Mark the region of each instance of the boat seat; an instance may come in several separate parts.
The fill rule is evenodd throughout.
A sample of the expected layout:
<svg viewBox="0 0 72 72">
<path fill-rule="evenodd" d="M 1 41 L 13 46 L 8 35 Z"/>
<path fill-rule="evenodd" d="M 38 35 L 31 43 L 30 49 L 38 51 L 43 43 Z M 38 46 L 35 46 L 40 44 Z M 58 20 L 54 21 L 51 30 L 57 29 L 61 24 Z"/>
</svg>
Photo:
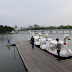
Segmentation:
<svg viewBox="0 0 72 72">
<path fill-rule="evenodd" d="M 56 45 L 55 47 L 50 47 L 50 50 L 53 51 L 58 48 L 56 47 Z"/>
</svg>

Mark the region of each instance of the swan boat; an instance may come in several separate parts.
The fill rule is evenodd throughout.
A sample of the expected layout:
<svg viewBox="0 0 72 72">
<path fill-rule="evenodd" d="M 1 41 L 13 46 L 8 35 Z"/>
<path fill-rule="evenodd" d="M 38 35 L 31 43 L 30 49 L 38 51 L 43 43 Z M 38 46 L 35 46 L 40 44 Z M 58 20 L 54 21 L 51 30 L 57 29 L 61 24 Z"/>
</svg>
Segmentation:
<svg viewBox="0 0 72 72">
<path fill-rule="evenodd" d="M 34 36 L 34 45 L 38 46 L 39 48 L 40 46 L 40 40 L 44 37 L 41 37 L 41 33 L 39 33 L 39 36 Z"/>
<path fill-rule="evenodd" d="M 34 31 L 32 34 L 30 30 L 29 30 L 28 40 L 30 41 L 31 37 L 33 36 L 34 38 Z"/>
<path fill-rule="evenodd" d="M 66 39 L 70 40 L 69 36 L 70 35 L 66 34 L 64 36 L 64 41 L 59 40 L 60 45 L 61 44 L 60 57 L 66 58 L 67 57 L 72 57 L 72 49 L 70 48 L 69 47 L 67 41 L 66 43 Z M 52 55 L 56 57 L 58 57 L 57 50 L 57 46 L 56 48 L 57 44 L 57 41 L 55 40 L 51 40 L 50 43 L 49 41 L 47 46 L 49 47 L 46 47 L 47 52 Z"/>
<path fill-rule="evenodd" d="M 48 44 L 48 42 L 49 42 L 53 39 L 49 38 L 48 39 L 48 34 L 45 34 L 45 37 L 47 38 L 42 38 L 40 41 L 40 49 L 45 50 L 46 50 L 46 48 Z"/>
</svg>

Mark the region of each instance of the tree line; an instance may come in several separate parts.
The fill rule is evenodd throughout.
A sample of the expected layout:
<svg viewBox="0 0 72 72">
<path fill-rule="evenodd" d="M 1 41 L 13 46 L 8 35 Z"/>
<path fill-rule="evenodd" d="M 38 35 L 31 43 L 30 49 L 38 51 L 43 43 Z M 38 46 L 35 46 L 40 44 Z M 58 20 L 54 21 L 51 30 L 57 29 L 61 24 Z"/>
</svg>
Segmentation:
<svg viewBox="0 0 72 72">
<path fill-rule="evenodd" d="M 72 29 L 72 26 L 68 25 L 66 26 L 60 26 L 56 27 L 52 26 L 48 27 L 43 27 L 31 28 L 26 28 L 28 31 L 28 29 L 33 30 L 40 30 L 47 29 L 45 30 L 50 29 Z"/>
<path fill-rule="evenodd" d="M 11 28 L 13 27 L 7 26 L 0 25 L 0 33 L 8 33 L 12 31 L 13 30 L 15 29 Z"/>
</svg>

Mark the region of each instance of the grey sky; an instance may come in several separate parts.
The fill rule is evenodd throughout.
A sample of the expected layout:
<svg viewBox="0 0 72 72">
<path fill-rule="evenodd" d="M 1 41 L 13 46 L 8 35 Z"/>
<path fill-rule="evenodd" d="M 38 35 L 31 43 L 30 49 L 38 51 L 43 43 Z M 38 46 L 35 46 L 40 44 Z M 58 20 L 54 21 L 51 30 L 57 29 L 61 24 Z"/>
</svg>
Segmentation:
<svg viewBox="0 0 72 72">
<path fill-rule="evenodd" d="M 67 25 L 72 25 L 72 0 L 0 0 L 0 25 L 6 25 L 11 26 L 18 25 L 18 27 L 26 27 L 30 25 L 37 24 L 41 25 L 40 26 L 44 25 L 45 26 L 50 26 L 54 25 L 52 26 Z"/>
</svg>

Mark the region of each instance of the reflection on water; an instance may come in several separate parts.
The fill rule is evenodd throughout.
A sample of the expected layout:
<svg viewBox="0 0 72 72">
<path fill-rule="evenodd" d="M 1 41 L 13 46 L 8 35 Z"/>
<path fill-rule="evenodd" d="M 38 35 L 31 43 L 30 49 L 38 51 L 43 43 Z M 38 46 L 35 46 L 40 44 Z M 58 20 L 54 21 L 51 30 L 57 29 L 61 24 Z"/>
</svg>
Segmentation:
<svg viewBox="0 0 72 72">
<path fill-rule="evenodd" d="M 10 52 L 10 46 L 9 45 L 5 47 L 9 48 L 8 49 Z"/>
<path fill-rule="evenodd" d="M 16 56 L 15 55 L 15 46 L 14 49 L 14 60 Z"/>
<path fill-rule="evenodd" d="M 12 45 L 14 56 L 13 55 L 14 60 L 16 56 L 15 53 L 15 48 L 17 47 L 13 46 Z M 10 47 L 12 46 L 9 45 L 5 47 L 9 48 L 8 49 L 10 52 L 11 48 Z"/>
</svg>

